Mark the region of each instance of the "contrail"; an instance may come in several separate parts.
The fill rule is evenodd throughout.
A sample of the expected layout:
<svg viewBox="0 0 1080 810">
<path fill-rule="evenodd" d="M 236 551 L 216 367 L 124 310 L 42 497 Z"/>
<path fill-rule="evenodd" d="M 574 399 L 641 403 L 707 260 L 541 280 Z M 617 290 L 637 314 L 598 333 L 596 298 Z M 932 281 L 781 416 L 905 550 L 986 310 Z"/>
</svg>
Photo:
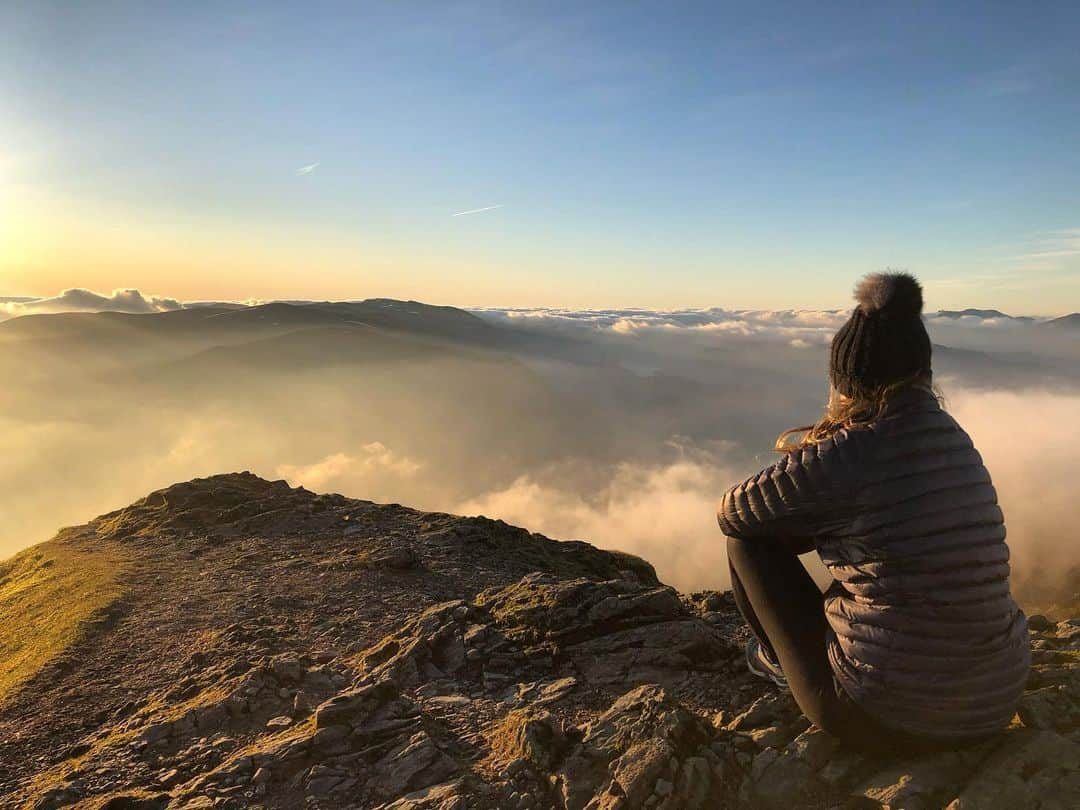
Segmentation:
<svg viewBox="0 0 1080 810">
<path fill-rule="evenodd" d="M 298 176 L 302 176 L 307 175 L 313 172 L 320 164 L 319 161 L 311 164 L 298 168 L 295 173 Z"/>
<path fill-rule="evenodd" d="M 499 205 L 495 205 L 453 213 L 451 216 L 455 217 L 473 214 L 496 209 L 503 207 L 501 204 Z"/>
</svg>

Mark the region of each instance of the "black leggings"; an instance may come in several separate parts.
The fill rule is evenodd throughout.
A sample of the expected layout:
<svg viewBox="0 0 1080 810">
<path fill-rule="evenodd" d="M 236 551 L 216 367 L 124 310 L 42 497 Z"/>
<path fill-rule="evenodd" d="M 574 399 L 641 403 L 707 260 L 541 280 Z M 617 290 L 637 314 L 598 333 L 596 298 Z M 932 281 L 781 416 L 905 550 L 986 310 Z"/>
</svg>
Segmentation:
<svg viewBox="0 0 1080 810">
<path fill-rule="evenodd" d="M 780 664 L 786 676 L 794 699 L 811 722 L 853 748 L 878 754 L 906 754 L 921 753 L 973 743 L 978 740 L 943 742 L 888 728 L 869 715 L 850 698 L 836 679 L 827 655 L 826 634 L 828 626 L 824 611 L 823 595 L 792 549 L 783 542 L 770 539 L 748 542 L 728 537 L 728 551 L 733 593 L 737 605 L 754 634 Z"/>
</svg>

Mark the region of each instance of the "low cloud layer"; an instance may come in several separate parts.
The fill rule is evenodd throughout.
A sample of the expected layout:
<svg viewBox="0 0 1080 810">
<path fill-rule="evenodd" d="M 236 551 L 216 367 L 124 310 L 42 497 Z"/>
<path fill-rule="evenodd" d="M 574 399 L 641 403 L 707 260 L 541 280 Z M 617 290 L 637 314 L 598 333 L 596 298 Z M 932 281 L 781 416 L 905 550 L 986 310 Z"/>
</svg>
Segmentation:
<svg viewBox="0 0 1080 810">
<path fill-rule="evenodd" d="M 474 313 L 490 320 L 543 331 L 570 332 L 586 329 L 604 331 L 623 336 L 642 335 L 670 332 L 696 332 L 721 336 L 777 338 L 786 341 L 800 341 L 808 345 L 825 342 L 850 313 L 850 308 L 827 310 L 778 309 L 774 310 L 742 310 L 717 307 L 671 310 L 613 309 L 501 308 L 473 308 Z M 81 288 L 71 288 L 51 297 L 0 297 L 0 319 L 26 314 L 79 311 L 100 312 L 109 311 L 140 314 L 204 306 L 242 307 L 269 303 L 259 299 L 231 302 L 185 301 L 170 297 L 146 294 L 136 288 L 117 289 L 108 294 Z M 992 310 L 971 310 L 928 312 L 927 323 L 931 328 L 977 330 L 982 331 L 1023 328 L 1039 321 L 1035 318 L 1009 315 Z M 304 304 L 314 302 L 301 299 L 285 303 Z"/>
<path fill-rule="evenodd" d="M 249 344 L 230 331 L 225 351 L 193 339 L 190 346 L 166 334 L 144 346 L 80 340 L 34 342 L 0 353 L 0 371 L 18 383 L 0 389 L 0 492 L 4 493 L 0 557 L 47 538 L 62 524 L 81 522 L 176 481 L 243 468 L 315 490 L 433 510 L 489 515 L 562 539 L 575 538 L 640 555 L 655 565 L 662 579 L 684 590 L 728 586 L 723 539 L 715 525 L 714 508 L 722 491 L 776 459 L 770 443 L 779 431 L 818 417 L 827 393 L 825 346 L 847 311 L 734 311 L 715 308 L 664 312 L 639 310 L 481 310 L 482 317 L 540 334 L 536 341 L 516 333 L 481 356 L 449 344 L 422 359 L 385 356 L 388 344 L 341 340 L 341 329 L 275 334 L 271 349 L 256 328 Z M 1017 587 L 1030 604 L 1059 584 L 1066 569 L 1080 563 L 1080 547 L 1072 541 L 1072 511 L 1080 493 L 1069 457 L 1077 442 L 1080 387 L 1075 335 L 985 313 L 928 318 L 934 340 L 951 348 L 935 355 L 949 408 L 973 436 L 997 484 L 1007 521 Z M 72 289 L 51 299 L 0 300 L 0 312 L 96 311 L 156 312 L 199 305 L 123 290 L 107 295 Z"/>
<path fill-rule="evenodd" d="M 1069 395 L 1034 391 L 1002 391 L 976 392 L 960 391 L 948 398 L 947 407 L 973 438 L 992 476 L 1006 519 L 1012 561 L 1014 586 L 1021 595 L 1037 602 L 1042 594 L 1055 592 L 1063 585 L 1066 574 L 1080 563 L 1080 543 L 1076 542 L 1076 511 L 1080 488 L 1076 475 L 1075 455 L 1078 437 L 1077 416 L 1080 412 L 1080 394 Z"/>
<path fill-rule="evenodd" d="M 495 321 L 529 329 L 562 332 L 581 330 L 594 330 L 627 337 L 685 333 L 738 337 L 761 337 L 803 341 L 806 345 L 824 343 L 845 320 L 849 313 L 838 310 L 728 310 L 721 308 L 666 310 L 617 309 L 609 310 L 513 309 L 490 309 L 474 310 L 480 315 Z"/>
<path fill-rule="evenodd" d="M 718 453 L 683 450 L 680 460 L 653 465 L 622 463 L 610 468 L 608 480 L 594 493 L 554 483 L 561 476 L 548 474 L 543 481 L 526 474 L 507 487 L 457 504 L 457 511 L 500 518 L 561 539 L 586 539 L 600 546 L 638 554 L 653 563 L 664 580 L 683 590 L 729 587 L 724 541 L 715 524 L 714 511 L 720 494 L 757 470 Z M 975 441 L 993 477 L 1006 518 L 1015 586 L 1025 601 L 1036 602 L 1063 586 L 1068 572 L 1080 563 L 1080 546 L 1073 542 L 1075 503 L 1080 492 L 1074 474 L 1075 442 L 1064 439 L 1076 435 L 1075 415 L 1080 412 L 1080 396 L 1036 391 L 983 392 L 960 389 L 951 392 L 946 405 Z M 763 465 L 777 456 L 759 455 Z"/>
<path fill-rule="evenodd" d="M 667 459 L 604 461 L 570 454 L 561 462 L 523 471 L 505 483 L 464 498 L 452 496 L 438 464 L 392 449 L 387 442 L 370 441 L 305 461 L 297 458 L 297 441 L 274 445 L 267 431 L 254 446 L 241 417 L 206 413 L 161 425 L 149 422 L 93 431 L 75 423 L 53 423 L 30 427 L 0 420 L 0 479 L 9 494 L 10 521 L 27 529 L 23 544 L 47 538 L 61 522 L 75 522 L 134 500 L 152 487 L 222 471 L 248 469 L 317 491 L 333 491 L 361 499 L 402 502 L 415 507 L 499 518 L 558 539 L 579 539 L 642 556 L 653 564 L 663 580 L 683 590 L 729 587 L 724 544 L 713 514 L 722 491 L 778 457 L 765 448 L 751 461 L 742 447 L 704 449 L 687 443 L 666 443 Z M 1067 570 L 1080 563 L 1080 547 L 1074 541 L 1074 509 L 1078 494 L 1072 461 L 1075 413 L 1080 413 L 1080 396 L 1038 392 L 981 392 L 951 391 L 946 405 L 974 439 L 993 476 L 1006 517 L 1016 590 L 1027 603 L 1038 603 L 1061 586 Z M 63 481 L 56 477 L 59 463 L 64 465 Z M 0 547 L 0 558 L 17 549 Z"/>
<path fill-rule="evenodd" d="M 636 339 L 641 342 L 651 339 L 687 339 L 713 345 L 745 340 L 783 344 L 796 348 L 812 348 L 827 345 L 837 329 L 850 316 L 851 308 L 828 310 L 738 310 L 714 307 L 698 309 L 666 310 L 627 309 L 578 310 L 542 308 L 523 309 L 489 308 L 472 310 L 488 320 L 533 331 L 571 336 L 587 333 L 611 338 Z M 1037 327 L 1040 319 L 1006 315 L 996 310 L 973 310 L 929 312 L 925 320 L 933 340 L 945 344 L 974 349 L 995 349 L 1030 350 L 1049 340 L 1058 340 L 1059 336 L 1048 336 Z"/>
<path fill-rule="evenodd" d="M 394 452 L 380 441 L 363 444 L 355 453 L 340 452 L 329 455 L 311 464 L 303 465 L 283 464 L 276 467 L 276 474 L 295 486 L 301 486 L 317 492 L 367 492 L 366 498 L 378 500 L 385 498 L 385 486 L 387 479 L 396 482 L 413 478 L 422 468 L 421 464 Z"/>
<path fill-rule="evenodd" d="M 718 494 L 735 480 L 736 474 L 713 459 L 689 456 L 656 467 L 626 461 L 612 467 L 608 481 L 596 492 L 545 483 L 530 474 L 521 476 L 507 487 L 455 505 L 454 511 L 495 517 L 559 539 L 583 539 L 600 547 L 624 551 L 643 557 L 655 566 L 661 579 L 684 590 L 727 587 L 729 581 L 724 540 L 712 516 Z"/>
<path fill-rule="evenodd" d="M 9 299 L 0 302 L 0 319 L 30 314 L 72 312 L 117 312 L 135 314 L 144 314 L 182 309 L 184 305 L 176 299 L 143 294 L 139 289 L 117 289 L 108 295 L 81 288 L 71 288 L 63 291 L 56 297 Z"/>
</svg>

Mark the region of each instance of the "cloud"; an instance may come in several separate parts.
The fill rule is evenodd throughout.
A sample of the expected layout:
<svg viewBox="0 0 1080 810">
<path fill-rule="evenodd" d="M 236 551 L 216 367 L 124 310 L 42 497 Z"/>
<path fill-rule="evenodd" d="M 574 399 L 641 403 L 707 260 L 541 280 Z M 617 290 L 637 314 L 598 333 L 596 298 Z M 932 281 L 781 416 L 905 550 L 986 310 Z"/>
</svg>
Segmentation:
<svg viewBox="0 0 1080 810">
<path fill-rule="evenodd" d="M 971 85 L 976 94 L 989 98 L 998 98 L 1017 95 L 1027 94 L 1037 89 L 1039 83 L 1035 74 L 1030 68 L 1022 65 L 1016 65 L 989 72 L 976 77 Z"/>
<path fill-rule="evenodd" d="M 296 176 L 305 176 L 311 174 L 315 169 L 319 167 L 320 161 L 297 168 L 295 172 Z"/>
<path fill-rule="evenodd" d="M 409 458 L 397 454 L 381 442 L 376 441 L 363 445 L 356 454 L 340 452 L 329 455 L 309 465 L 282 464 L 277 467 L 276 474 L 296 486 L 300 485 L 315 491 L 338 491 L 373 492 L 372 486 L 380 486 L 380 478 L 386 476 L 399 479 L 413 478 L 423 466 Z"/>
<path fill-rule="evenodd" d="M 773 460 L 773 454 L 761 453 L 752 468 L 736 461 L 736 447 L 721 447 L 713 453 L 684 444 L 677 459 L 658 463 L 624 462 L 607 465 L 595 464 L 586 476 L 573 463 L 525 473 L 506 486 L 453 505 L 450 511 L 496 517 L 558 539 L 583 539 L 603 547 L 640 555 L 654 564 L 661 579 L 684 591 L 729 587 L 724 539 L 715 525 L 714 511 L 720 494 Z M 1043 604 L 1055 590 L 1067 584 L 1067 572 L 1080 564 L 1080 545 L 1071 542 L 1077 492 L 1073 459 L 1076 443 L 1075 413 L 1080 413 L 1080 395 L 1027 390 L 982 392 L 955 388 L 945 405 L 972 437 L 992 475 L 1006 519 L 1014 588 L 1024 604 Z M 803 559 L 819 580 L 824 570 L 811 554 Z M 583 482 L 590 478 L 601 481 L 590 486 Z"/>
<path fill-rule="evenodd" d="M 1075 507 L 1078 491 L 1074 460 L 1078 436 L 1076 415 L 1080 412 L 1080 395 L 1031 390 L 978 392 L 962 390 L 948 397 L 947 408 L 969 433 L 983 457 L 993 479 L 1005 517 L 1012 560 L 1013 584 L 1023 601 L 1038 601 L 1063 584 L 1069 569 L 1080 564 L 1080 544 L 1075 542 Z"/>
<path fill-rule="evenodd" d="M 735 310 L 712 308 L 664 310 L 628 309 L 480 308 L 470 310 L 485 319 L 532 331 L 556 333 L 579 338 L 588 333 L 620 340 L 629 347 L 631 340 L 645 346 L 654 339 L 687 339 L 709 344 L 743 341 L 783 344 L 791 348 L 802 349 L 828 345 L 836 331 L 849 317 L 850 309 L 797 310 L 791 309 L 762 310 Z M 983 343 L 990 331 L 1029 336 L 1029 342 L 1035 340 L 1039 333 L 1026 330 L 1036 322 L 1045 319 L 1000 313 L 990 310 L 927 312 L 926 323 L 934 341 L 984 350 L 997 347 Z M 1029 348 L 1016 342 L 1012 350 Z"/>
<path fill-rule="evenodd" d="M 608 479 L 597 493 L 577 486 L 553 483 L 563 471 L 549 470 L 543 478 L 525 473 L 506 487 L 459 503 L 452 511 L 468 515 L 485 514 L 560 539 L 583 539 L 595 545 L 639 555 L 653 564 L 662 580 L 685 591 L 729 586 L 725 541 L 714 520 L 717 496 L 738 479 L 735 473 L 698 452 L 667 464 L 650 465 L 624 461 L 607 470 Z"/>
<path fill-rule="evenodd" d="M 117 289 L 108 295 L 81 288 L 66 289 L 56 297 L 0 301 L 0 318 L 37 313 L 52 313 L 77 311 L 88 312 L 118 312 L 136 314 L 171 311 L 181 309 L 185 306 L 177 299 L 155 296 L 147 296 L 137 289 Z"/>
<path fill-rule="evenodd" d="M 1009 258 L 1026 261 L 1035 260 L 1058 259 L 1075 256 L 1080 256 L 1080 228 L 1067 228 L 1044 232 L 1029 241 L 1022 252 Z"/>
<path fill-rule="evenodd" d="M 981 273 L 949 278 L 928 279 L 924 286 L 928 289 L 946 291 L 955 301 L 960 295 L 975 300 L 984 299 L 990 290 L 998 300 L 1010 300 L 1014 294 L 1027 296 L 1033 288 L 1046 293 L 1048 289 L 1055 288 L 1061 292 L 1064 301 L 1072 300 L 1080 281 L 1080 227 L 1063 227 L 1037 231 L 1018 241 L 997 246 L 993 258 L 996 267 Z"/>
<path fill-rule="evenodd" d="M 625 309 L 480 309 L 486 319 L 588 340 L 551 342 L 559 353 L 533 363 L 537 375 L 554 390 L 572 392 L 572 398 L 536 401 L 533 387 L 489 407 L 485 396 L 435 393 L 426 370 L 421 390 L 398 380 L 397 366 L 373 377 L 313 369 L 309 378 L 253 375 L 197 388 L 161 379 L 161 395 L 146 397 L 124 376 L 87 387 L 77 403 L 62 395 L 73 385 L 67 365 L 47 366 L 45 354 L 9 364 L 54 375 L 49 387 L 30 381 L 0 389 L 0 492 L 5 492 L 0 554 L 47 535 L 56 525 L 122 506 L 158 485 L 228 470 L 248 469 L 310 488 L 426 509 L 489 514 L 559 538 L 578 538 L 645 556 L 663 578 L 684 589 L 727 586 L 724 545 L 712 513 L 722 491 L 772 461 L 771 440 L 779 430 L 817 417 L 825 396 L 824 345 L 850 310 L 731 310 L 720 308 L 657 310 Z M 1069 522 L 1077 490 L 1069 456 L 1076 443 L 1080 394 L 948 390 L 950 407 L 973 436 L 998 486 L 1010 533 L 1016 583 L 1023 592 L 1080 556 Z M 1051 330 L 930 318 L 934 335 L 965 336 L 978 355 L 953 352 L 950 363 L 986 386 L 1046 383 L 1041 368 L 1067 370 L 1075 354 L 1044 354 Z M 23 313 L 87 307 L 154 312 L 182 304 L 129 290 L 107 295 L 75 290 L 52 298 L 1 302 Z M 1028 351 L 1029 335 L 1032 349 L 1000 367 L 988 364 L 988 351 Z M 663 442 L 675 431 L 690 437 L 673 451 Z M 502 392 L 504 380 L 492 378 L 490 391 Z M 735 351 L 710 351 L 729 342 Z"/>
<path fill-rule="evenodd" d="M 535 330 L 569 331 L 589 330 L 621 337 L 643 339 L 655 335 L 678 335 L 695 336 L 705 339 L 741 338 L 773 340 L 786 343 L 796 340 L 803 341 L 795 346 L 825 345 L 849 314 L 849 310 L 728 310 L 721 308 L 666 310 L 619 309 L 581 310 L 553 309 L 489 309 L 472 310 L 477 314 L 493 320 Z"/>
<path fill-rule="evenodd" d="M 500 205 L 495 205 L 474 209 L 462 211 L 451 214 L 451 216 L 456 217 L 480 213 L 483 212 L 502 208 L 504 206 Z"/>
</svg>

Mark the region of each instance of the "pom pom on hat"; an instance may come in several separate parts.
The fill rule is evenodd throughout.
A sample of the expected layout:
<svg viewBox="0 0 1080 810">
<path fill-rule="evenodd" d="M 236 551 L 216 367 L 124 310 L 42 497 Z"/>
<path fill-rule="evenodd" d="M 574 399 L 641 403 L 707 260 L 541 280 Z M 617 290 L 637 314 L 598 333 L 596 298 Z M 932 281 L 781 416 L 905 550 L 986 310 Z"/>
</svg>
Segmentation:
<svg viewBox="0 0 1080 810">
<path fill-rule="evenodd" d="M 879 272 L 866 275 L 855 287 L 854 296 L 864 314 L 868 315 L 878 311 L 887 310 L 898 315 L 917 316 L 921 314 L 923 306 L 922 286 L 911 274 L 900 272 Z"/>
</svg>

